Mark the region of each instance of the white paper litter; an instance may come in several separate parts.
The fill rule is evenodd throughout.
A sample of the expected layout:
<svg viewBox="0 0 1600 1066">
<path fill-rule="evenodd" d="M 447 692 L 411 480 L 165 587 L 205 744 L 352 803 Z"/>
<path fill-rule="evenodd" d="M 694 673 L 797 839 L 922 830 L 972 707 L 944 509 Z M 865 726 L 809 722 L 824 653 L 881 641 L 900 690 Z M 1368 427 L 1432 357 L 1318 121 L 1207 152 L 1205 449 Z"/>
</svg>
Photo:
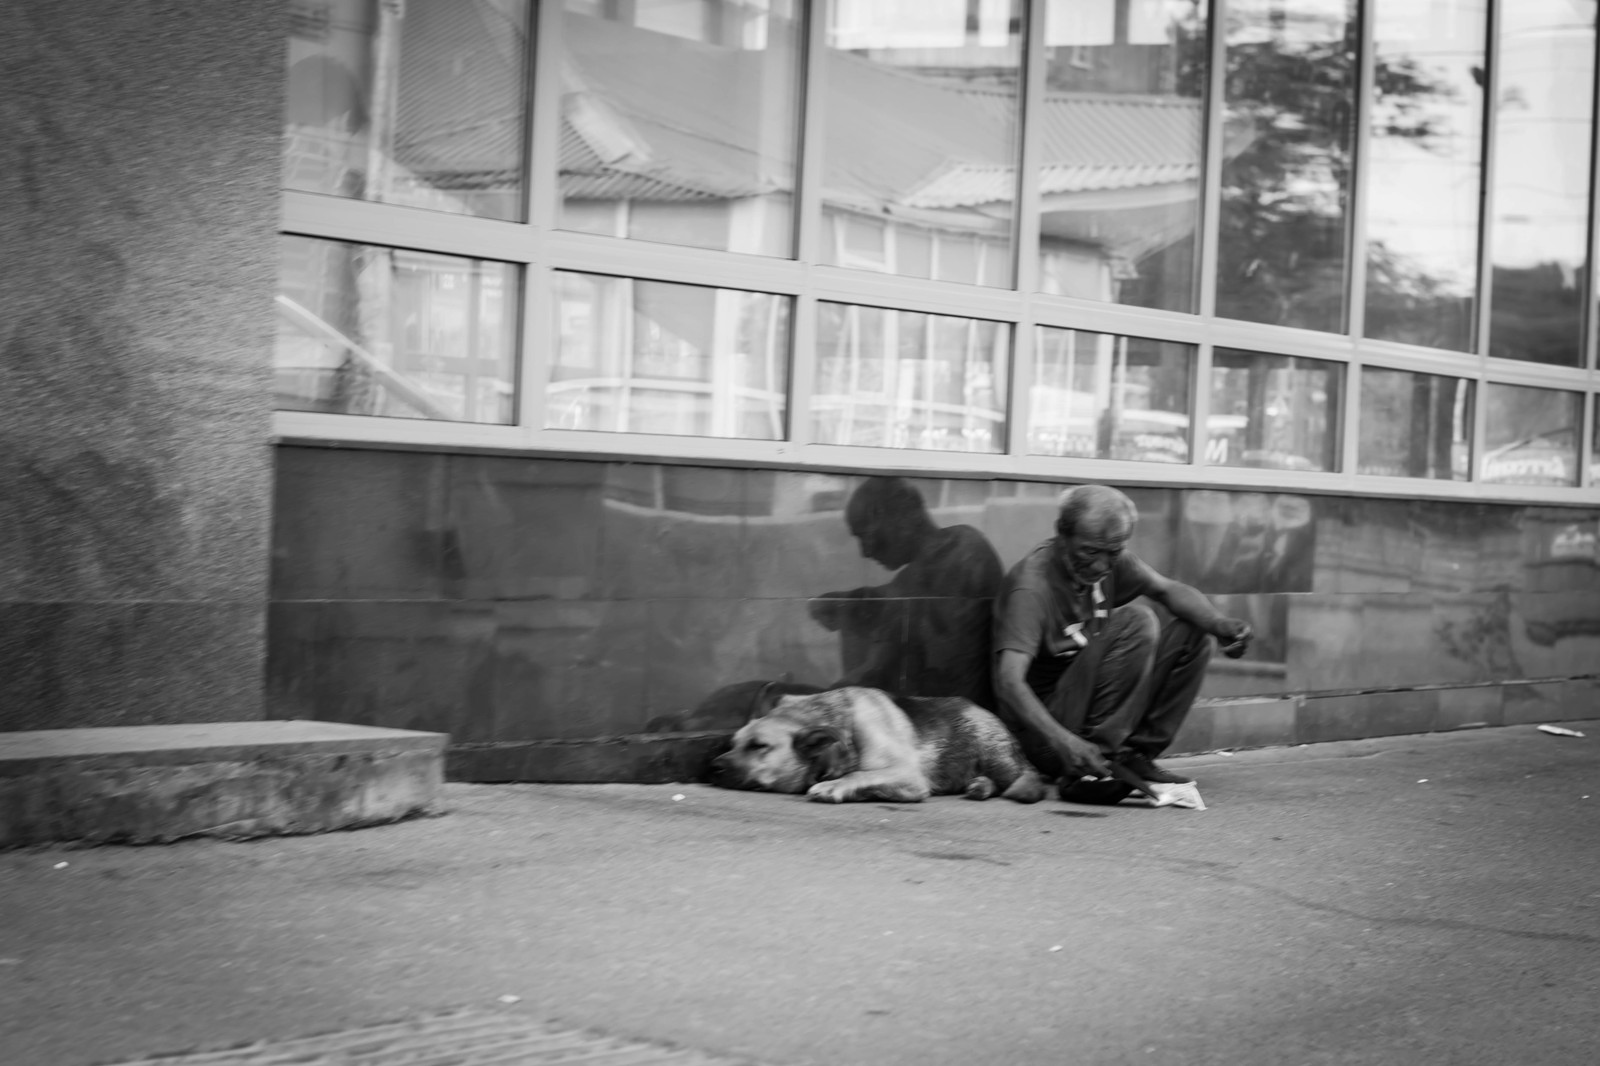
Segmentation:
<svg viewBox="0 0 1600 1066">
<path fill-rule="evenodd" d="M 1537 728 L 1540 731 L 1557 736 L 1574 737 L 1582 738 L 1586 735 L 1579 731 L 1557 726 L 1540 724 Z"/>
<path fill-rule="evenodd" d="M 1148 788 L 1155 793 L 1155 798 L 1145 797 L 1146 801 L 1153 807 L 1169 806 L 1199 810 L 1207 809 L 1195 783 L 1164 783 L 1148 782 Z"/>
</svg>

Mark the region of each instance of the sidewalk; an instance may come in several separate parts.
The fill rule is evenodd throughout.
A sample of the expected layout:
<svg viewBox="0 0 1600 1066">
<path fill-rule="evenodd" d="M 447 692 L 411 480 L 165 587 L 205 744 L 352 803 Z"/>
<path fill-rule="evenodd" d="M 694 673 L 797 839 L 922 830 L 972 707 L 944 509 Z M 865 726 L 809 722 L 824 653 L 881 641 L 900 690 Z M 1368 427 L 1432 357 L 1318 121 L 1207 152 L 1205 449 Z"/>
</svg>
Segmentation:
<svg viewBox="0 0 1600 1066">
<path fill-rule="evenodd" d="M 72 1066 L 348 1030 L 464 1009 L 686 1048 L 703 1056 L 773 1064 L 1228 1064 L 1383 1063 L 1520 1066 L 1600 1063 L 1600 722 L 1575 722 L 1585 739 L 1553 737 L 1528 726 L 1175 759 L 1168 764 L 1197 778 L 1208 811 L 963 801 L 835 806 L 699 786 L 448 785 L 446 816 L 316 837 L 0 853 L 0 1061 L 10 1066 Z"/>
</svg>

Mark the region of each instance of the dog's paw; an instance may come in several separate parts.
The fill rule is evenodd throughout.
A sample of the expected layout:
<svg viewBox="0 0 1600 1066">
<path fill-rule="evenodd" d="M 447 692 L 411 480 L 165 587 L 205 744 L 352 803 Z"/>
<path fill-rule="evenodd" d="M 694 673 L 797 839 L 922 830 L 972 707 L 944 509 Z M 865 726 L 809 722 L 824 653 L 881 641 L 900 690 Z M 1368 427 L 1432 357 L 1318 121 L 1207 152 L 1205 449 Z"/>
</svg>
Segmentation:
<svg viewBox="0 0 1600 1066">
<path fill-rule="evenodd" d="M 815 783 L 806 793 L 807 799 L 814 802 L 835 803 L 847 802 L 851 797 L 851 790 L 848 786 L 837 780 L 828 780 Z"/>
<path fill-rule="evenodd" d="M 991 798 L 996 792 L 995 783 L 988 777 L 980 775 L 973 778 L 966 787 L 964 794 L 966 799 L 981 801 Z"/>
<path fill-rule="evenodd" d="M 1036 803 L 1045 798 L 1048 789 L 1038 774 L 1030 770 L 1023 773 L 1001 794 L 1006 798 L 1022 804 Z"/>
</svg>

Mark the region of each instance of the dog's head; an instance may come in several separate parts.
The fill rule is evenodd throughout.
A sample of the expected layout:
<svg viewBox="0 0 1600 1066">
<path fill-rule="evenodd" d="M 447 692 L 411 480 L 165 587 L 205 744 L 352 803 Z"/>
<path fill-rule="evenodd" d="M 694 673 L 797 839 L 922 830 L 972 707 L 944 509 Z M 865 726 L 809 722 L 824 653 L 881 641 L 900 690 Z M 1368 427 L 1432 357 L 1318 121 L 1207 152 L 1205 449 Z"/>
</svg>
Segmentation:
<svg viewBox="0 0 1600 1066">
<path fill-rule="evenodd" d="M 789 696 L 779 701 L 772 714 L 752 719 L 735 733 L 730 750 L 713 760 L 709 782 L 719 787 L 796 794 L 805 793 L 814 783 L 839 777 L 855 769 L 855 752 L 850 736 L 836 727 L 806 721 L 805 697 Z"/>
</svg>

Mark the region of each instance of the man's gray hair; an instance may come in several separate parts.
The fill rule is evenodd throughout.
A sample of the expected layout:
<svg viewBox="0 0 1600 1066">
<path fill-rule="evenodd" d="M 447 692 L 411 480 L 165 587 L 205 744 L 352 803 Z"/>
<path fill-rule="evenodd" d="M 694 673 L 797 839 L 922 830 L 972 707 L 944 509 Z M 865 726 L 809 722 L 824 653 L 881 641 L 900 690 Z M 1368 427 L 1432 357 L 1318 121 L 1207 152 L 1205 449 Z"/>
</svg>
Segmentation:
<svg viewBox="0 0 1600 1066">
<path fill-rule="evenodd" d="M 1137 522 L 1138 511 L 1131 499 L 1119 490 L 1106 485 L 1090 484 L 1077 486 L 1062 492 L 1055 529 L 1058 536 L 1072 536 L 1085 522 L 1098 526 L 1113 520 L 1122 520 L 1131 528 Z"/>
</svg>

